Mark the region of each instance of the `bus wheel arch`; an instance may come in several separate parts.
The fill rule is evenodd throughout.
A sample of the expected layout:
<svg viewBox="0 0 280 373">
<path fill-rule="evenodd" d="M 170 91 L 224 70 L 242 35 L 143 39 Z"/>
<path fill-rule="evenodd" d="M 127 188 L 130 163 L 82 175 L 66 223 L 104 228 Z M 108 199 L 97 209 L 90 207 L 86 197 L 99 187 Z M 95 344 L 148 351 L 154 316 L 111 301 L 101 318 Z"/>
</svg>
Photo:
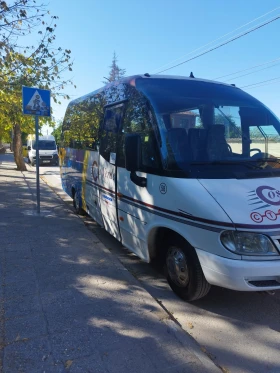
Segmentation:
<svg viewBox="0 0 280 373">
<path fill-rule="evenodd" d="M 170 241 L 175 240 L 173 241 L 182 240 L 188 242 L 184 237 L 177 232 L 168 227 L 155 227 L 149 232 L 148 239 L 148 248 L 150 260 L 152 262 L 156 260 L 164 261 L 165 256 L 167 248 L 167 240 Z"/>
<path fill-rule="evenodd" d="M 168 282 L 173 291 L 181 298 L 188 301 L 193 301 L 204 297 L 209 291 L 211 286 L 207 281 L 205 277 L 195 250 L 187 240 L 178 233 L 169 228 L 154 228 L 150 233 L 148 239 L 148 246 L 150 258 L 157 266 L 164 267 L 164 271 Z"/>
</svg>

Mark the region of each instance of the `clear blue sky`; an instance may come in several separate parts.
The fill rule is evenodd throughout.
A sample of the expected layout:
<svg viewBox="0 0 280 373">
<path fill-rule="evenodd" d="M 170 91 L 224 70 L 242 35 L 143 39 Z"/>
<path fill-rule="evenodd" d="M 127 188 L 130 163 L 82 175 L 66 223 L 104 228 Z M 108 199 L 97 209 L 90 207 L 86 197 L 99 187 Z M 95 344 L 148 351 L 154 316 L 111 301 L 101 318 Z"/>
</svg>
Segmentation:
<svg viewBox="0 0 280 373">
<path fill-rule="evenodd" d="M 126 69 L 126 75 L 160 71 L 162 66 L 178 59 L 177 63 L 192 56 L 188 53 L 220 37 L 278 7 L 277 10 L 217 42 L 221 42 L 280 14 L 280 0 L 274 0 L 119 0 L 50 0 L 48 6 L 51 14 L 59 16 L 57 32 L 57 42 L 61 47 L 71 49 L 74 62 L 72 76 L 77 89 L 70 86 L 66 88 L 66 93 L 75 98 L 101 87 L 104 76 L 108 76 L 114 50 L 117 53 L 119 66 Z M 280 58 L 280 19 L 218 50 L 171 70 L 165 74 L 178 75 L 189 75 L 191 70 L 196 77 L 211 79 L 275 59 Z M 280 118 L 280 78 L 276 83 L 246 90 L 270 107 Z M 280 76 L 280 59 L 277 66 L 230 81 L 240 87 Z M 56 120 L 63 117 L 68 103 L 64 100 L 62 105 L 53 107 Z"/>
</svg>

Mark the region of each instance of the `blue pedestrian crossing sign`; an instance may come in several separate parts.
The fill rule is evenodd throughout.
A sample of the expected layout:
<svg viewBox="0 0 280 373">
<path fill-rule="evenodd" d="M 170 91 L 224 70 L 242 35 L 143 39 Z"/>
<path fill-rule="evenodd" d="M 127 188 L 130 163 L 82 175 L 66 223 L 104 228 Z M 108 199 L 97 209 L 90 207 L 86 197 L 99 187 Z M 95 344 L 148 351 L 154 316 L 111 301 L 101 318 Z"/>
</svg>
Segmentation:
<svg viewBox="0 0 280 373">
<path fill-rule="evenodd" d="M 37 88 L 33 88 L 24 86 L 23 85 L 22 90 L 23 113 L 23 114 L 49 117 L 51 116 L 50 95 L 50 90 L 45 90 Z"/>
</svg>

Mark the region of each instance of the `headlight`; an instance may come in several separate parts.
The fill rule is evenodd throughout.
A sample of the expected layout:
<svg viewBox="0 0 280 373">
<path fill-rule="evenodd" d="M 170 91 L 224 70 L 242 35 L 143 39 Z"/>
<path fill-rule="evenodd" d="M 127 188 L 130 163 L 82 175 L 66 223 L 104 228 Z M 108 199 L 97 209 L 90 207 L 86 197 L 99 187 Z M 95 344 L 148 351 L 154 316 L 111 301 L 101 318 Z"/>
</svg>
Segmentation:
<svg viewBox="0 0 280 373">
<path fill-rule="evenodd" d="M 54 153 L 53 156 L 53 158 L 58 158 L 58 154 L 56 153 Z"/>
<path fill-rule="evenodd" d="M 222 244 L 229 250 L 237 254 L 244 255 L 275 255 L 279 254 L 277 250 L 274 245 L 268 237 L 262 234 L 258 234 L 246 232 L 224 231 L 220 237 Z"/>
</svg>

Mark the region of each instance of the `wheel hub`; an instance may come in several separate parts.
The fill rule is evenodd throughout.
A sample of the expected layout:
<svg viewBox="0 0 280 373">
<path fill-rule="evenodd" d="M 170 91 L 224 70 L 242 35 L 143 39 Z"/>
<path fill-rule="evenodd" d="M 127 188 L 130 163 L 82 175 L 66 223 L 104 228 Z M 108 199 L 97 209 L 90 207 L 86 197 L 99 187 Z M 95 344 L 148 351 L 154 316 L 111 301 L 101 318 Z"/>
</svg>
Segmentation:
<svg viewBox="0 0 280 373">
<path fill-rule="evenodd" d="M 181 249 L 177 248 L 170 248 L 167 255 L 167 270 L 169 275 L 171 279 L 177 286 L 181 287 L 185 287 L 188 285 L 189 279 L 189 274 L 186 257 L 184 253 Z"/>
</svg>

